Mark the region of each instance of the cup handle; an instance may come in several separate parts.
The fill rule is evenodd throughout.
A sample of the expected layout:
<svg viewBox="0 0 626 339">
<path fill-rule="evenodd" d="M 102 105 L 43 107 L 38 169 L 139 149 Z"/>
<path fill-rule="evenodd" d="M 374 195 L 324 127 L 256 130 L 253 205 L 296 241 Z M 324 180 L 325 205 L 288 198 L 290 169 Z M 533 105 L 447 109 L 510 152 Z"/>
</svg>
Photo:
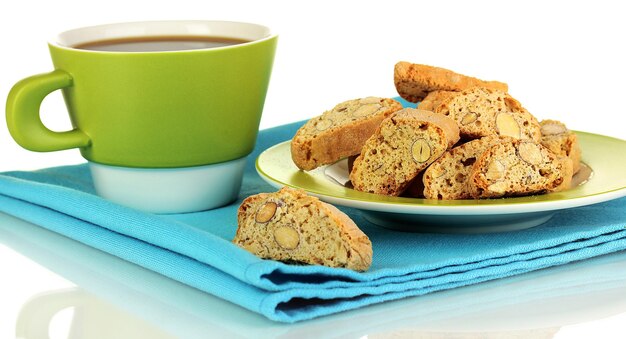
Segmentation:
<svg viewBox="0 0 626 339">
<path fill-rule="evenodd" d="M 73 80 L 70 74 L 62 70 L 56 70 L 49 73 L 35 75 L 24 79 L 15 84 L 8 95 L 6 107 L 6 118 L 9 131 L 17 143 L 21 146 L 32 151 L 45 152 L 62 150 L 89 146 L 91 142 L 89 136 L 79 129 L 62 132 L 55 132 L 45 127 L 41 120 L 39 112 L 42 101 L 48 94 L 56 90 L 73 86 Z"/>
</svg>

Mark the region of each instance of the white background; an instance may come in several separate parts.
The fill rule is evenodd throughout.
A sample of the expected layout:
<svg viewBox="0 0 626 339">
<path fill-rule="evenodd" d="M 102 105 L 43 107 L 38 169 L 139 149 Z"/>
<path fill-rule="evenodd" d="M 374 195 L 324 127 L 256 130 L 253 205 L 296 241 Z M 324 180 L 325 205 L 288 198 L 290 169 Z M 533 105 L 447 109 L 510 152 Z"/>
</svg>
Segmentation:
<svg viewBox="0 0 626 339">
<path fill-rule="evenodd" d="M 281 35 L 261 126 L 265 128 L 312 117 L 344 100 L 372 95 L 381 96 L 396 96 L 393 80 L 393 64 L 402 60 L 439 66 L 480 78 L 507 82 L 512 95 L 539 119 L 550 118 L 561 120 L 573 129 L 588 131 L 626 139 L 624 121 L 626 107 L 623 103 L 626 74 L 625 32 L 626 20 L 618 1 L 366 1 L 319 0 L 315 1 L 189 1 L 185 0 L 167 1 L 72 1 L 68 0 L 30 1 L 0 0 L 0 99 L 4 102 L 12 85 L 23 77 L 53 70 L 45 43 L 58 32 L 84 26 L 125 21 L 176 19 L 213 19 L 257 22 L 270 26 Z M 31 169 L 84 162 L 77 150 L 49 153 L 35 153 L 19 148 L 9 135 L 4 120 L 0 120 L 0 171 Z M 60 93 L 54 93 L 45 100 L 42 109 L 42 119 L 52 130 L 63 130 L 70 127 Z M 32 271 L 32 280 L 22 282 L 30 290 L 66 284 L 25 261 L 15 259 L 15 265 L 10 264 L 3 269 Z M 1 303 L 19 302 L 29 295 L 21 295 L 19 286 L 4 286 L 0 277 L 0 288 L 12 290 L 13 299 Z M 590 335 L 583 326 L 572 328 L 568 335 Z M 611 321 L 601 327 L 610 333 Z M 10 258 L 0 258 L 4 265 Z"/>
<path fill-rule="evenodd" d="M 485 79 L 505 81 L 509 84 L 511 94 L 539 119 L 552 118 L 564 121 L 570 128 L 626 138 L 623 121 L 626 111 L 623 101 L 626 75 L 625 20 L 618 1 L 338 1 L 186 1 L 81 1 L 55 0 L 51 1 L 0 1 L 0 99 L 4 102 L 11 86 L 23 77 L 53 70 L 45 42 L 59 32 L 76 27 L 124 21 L 175 19 L 211 19 L 249 21 L 269 25 L 280 35 L 275 64 L 261 124 L 263 128 L 312 117 L 344 100 L 371 95 L 396 96 L 393 80 L 393 65 L 402 60 L 439 66 Z M 0 123 L 0 171 L 37 168 L 83 162 L 77 150 L 49 153 L 34 153 L 20 148 L 9 136 L 4 123 Z M 53 93 L 44 102 L 41 113 L 43 121 L 52 129 L 63 130 L 70 126 L 60 93 Z"/>
</svg>

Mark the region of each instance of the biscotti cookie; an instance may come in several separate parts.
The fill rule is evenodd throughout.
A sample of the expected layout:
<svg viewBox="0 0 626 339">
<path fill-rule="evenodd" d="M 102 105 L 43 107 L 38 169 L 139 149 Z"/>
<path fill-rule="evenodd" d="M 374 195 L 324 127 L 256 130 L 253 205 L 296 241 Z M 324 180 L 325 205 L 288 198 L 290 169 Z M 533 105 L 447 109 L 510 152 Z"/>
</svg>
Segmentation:
<svg viewBox="0 0 626 339">
<path fill-rule="evenodd" d="M 303 170 L 311 170 L 323 165 L 330 164 L 346 157 L 359 154 L 364 143 L 374 132 L 383 119 L 402 108 L 401 104 L 393 99 L 373 97 L 344 101 L 320 116 L 311 119 L 298 130 L 291 142 L 291 155 L 296 166 Z"/>
<path fill-rule="evenodd" d="M 303 191 L 285 187 L 274 193 L 262 193 L 248 197 L 241 204 L 238 211 L 238 228 L 233 243 L 262 258 L 290 262 L 322 265 L 332 267 L 341 267 L 359 271 L 366 271 L 371 264 L 373 255 L 371 241 L 355 224 L 349 217 L 333 206 L 308 195 Z"/>
<path fill-rule="evenodd" d="M 526 195 L 551 191 L 560 186 L 566 178 L 567 173 L 563 162 L 555 155 L 542 145 L 531 141 L 514 140 L 516 141 L 498 143 L 488 148 L 475 163 L 469 176 L 468 185 L 470 193 L 474 198 L 493 198 L 507 196 L 515 196 Z"/>
<path fill-rule="evenodd" d="M 444 101 L 451 96 L 458 92 L 439 90 L 429 93 L 418 105 L 418 109 L 424 110 L 433 111 Z"/>
<path fill-rule="evenodd" d="M 536 118 L 525 109 L 519 102 L 503 91 L 480 87 L 473 87 L 451 96 L 438 106 L 435 111 L 448 116 L 458 123 L 462 139 L 474 139 L 492 135 L 508 136 L 517 139 L 527 139 L 540 143 L 541 137 L 540 125 Z"/>
<path fill-rule="evenodd" d="M 423 182 L 423 194 L 425 198 L 430 199 L 450 200 L 455 199 L 468 199 L 472 198 L 468 186 L 468 181 L 473 165 L 486 149 L 498 143 L 505 141 L 511 141 L 512 139 L 495 135 L 473 140 L 451 149 L 444 153 L 440 158 L 435 161 L 424 171 Z"/>
<path fill-rule="evenodd" d="M 565 156 L 557 156 L 557 161 L 563 162 L 562 163 L 563 182 L 559 185 L 553 189 L 547 191 L 550 193 L 553 192 L 559 192 L 567 190 L 573 187 L 573 178 L 574 174 L 573 167 L 573 162 L 569 157 Z"/>
<path fill-rule="evenodd" d="M 396 89 L 401 97 L 410 102 L 418 102 L 425 98 L 431 91 L 461 91 L 470 87 L 479 86 L 508 91 L 508 86 L 504 83 L 496 81 L 486 81 L 456 73 L 452 71 L 442 68 L 419 64 L 415 64 L 402 61 L 396 64 L 394 70 L 394 81 Z"/>
<path fill-rule="evenodd" d="M 541 144 L 549 149 L 558 156 L 566 156 L 572 161 L 573 173 L 577 173 L 580 168 L 581 151 L 576 134 L 568 129 L 563 123 L 555 120 L 543 120 L 540 122 L 541 128 Z"/>
<path fill-rule="evenodd" d="M 397 196 L 401 194 L 418 174 L 459 140 L 459 132 L 456 123 L 445 116 L 428 111 L 406 108 L 393 114 L 384 120 L 374 134 L 366 142 L 360 154 L 354 162 L 350 177 L 353 187 L 358 191 Z"/>
</svg>

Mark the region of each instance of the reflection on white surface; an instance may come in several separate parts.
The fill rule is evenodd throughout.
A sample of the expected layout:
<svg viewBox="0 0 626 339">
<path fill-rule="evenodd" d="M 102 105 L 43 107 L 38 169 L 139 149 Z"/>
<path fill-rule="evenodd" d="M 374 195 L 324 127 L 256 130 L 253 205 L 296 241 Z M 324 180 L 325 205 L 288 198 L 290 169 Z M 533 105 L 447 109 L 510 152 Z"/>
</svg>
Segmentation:
<svg viewBox="0 0 626 339">
<path fill-rule="evenodd" d="M 47 338 L 49 333 L 56 333 L 61 338 L 79 339 L 84 338 L 96 339 L 123 338 L 175 338 L 173 336 L 156 325 L 145 320 L 110 303 L 100 299 L 80 288 L 71 288 L 62 290 L 52 291 L 34 296 L 24 304 L 20 311 L 16 327 L 16 334 L 18 338 Z M 60 323 L 58 318 L 66 322 Z"/>
<path fill-rule="evenodd" d="M 291 325 L 272 322 L 259 315 L 125 261 L 15 218 L 0 213 L 0 242 L 77 284 L 78 288 L 55 290 L 34 296 L 22 306 L 16 326 L 17 335 L 26 338 L 37 338 L 47 332 L 50 320 L 63 309 L 74 308 L 68 338 L 109 338 L 113 337 L 152 338 L 204 338 L 208 337 L 249 338 L 269 337 L 288 338 L 328 337 L 335 338 L 397 338 L 534 337 L 569 337 L 569 327 L 611 317 L 626 319 L 626 252 L 610 255 L 513 277 L 418 297 L 389 302 Z M 619 330 L 626 331 L 626 324 L 622 320 Z"/>
</svg>

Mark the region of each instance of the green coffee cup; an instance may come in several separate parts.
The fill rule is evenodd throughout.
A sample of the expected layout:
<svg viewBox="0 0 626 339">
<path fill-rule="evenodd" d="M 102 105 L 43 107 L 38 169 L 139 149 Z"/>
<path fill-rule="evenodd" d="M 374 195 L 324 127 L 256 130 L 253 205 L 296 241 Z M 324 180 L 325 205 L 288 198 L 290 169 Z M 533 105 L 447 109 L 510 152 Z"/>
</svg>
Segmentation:
<svg viewBox="0 0 626 339">
<path fill-rule="evenodd" d="M 33 76 L 20 81 L 12 89 L 7 100 L 7 121 L 10 133 L 22 147 L 35 151 L 52 151 L 79 147 L 82 156 L 93 164 L 115 168 L 145 170 L 166 170 L 223 164 L 243 158 L 251 152 L 254 146 L 272 68 L 277 36 L 266 27 L 254 24 L 219 21 L 160 21 L 115 24 L 81 28 L 62 33 L 48 44 L 55 70 L 49 73 Z M 95 51 L 88 46 L 117 42 L 168 40 L 214 39 L 233 40 L 236 44 L 212 48 L 164 50 L 120 51 Z M 66 132 L 54 132 L 45 127 L 39 116 L 39 108 L 44 96 L 61 88 L 74 129 Z"/>
</svg>

